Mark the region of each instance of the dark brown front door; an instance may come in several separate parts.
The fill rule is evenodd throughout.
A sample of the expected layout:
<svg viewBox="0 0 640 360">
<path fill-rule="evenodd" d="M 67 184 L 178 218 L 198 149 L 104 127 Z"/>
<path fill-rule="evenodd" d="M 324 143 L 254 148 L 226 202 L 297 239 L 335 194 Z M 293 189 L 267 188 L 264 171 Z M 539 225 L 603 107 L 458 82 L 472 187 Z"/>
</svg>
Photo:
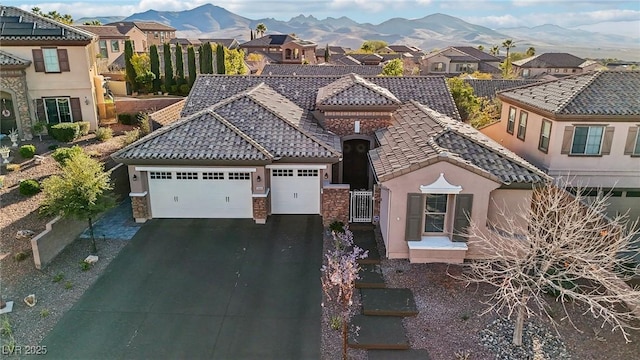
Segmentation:
<svg viewBox="0 0 640 360">
<path fill-rule="evenodd" d="M 368 154 L 370 143 L 368 140 L 356 139 L 348 140 L 343 143 L 343 183 L 350 184 L 351 189 L 369 189 L 369 177 Z"/>
</svg>

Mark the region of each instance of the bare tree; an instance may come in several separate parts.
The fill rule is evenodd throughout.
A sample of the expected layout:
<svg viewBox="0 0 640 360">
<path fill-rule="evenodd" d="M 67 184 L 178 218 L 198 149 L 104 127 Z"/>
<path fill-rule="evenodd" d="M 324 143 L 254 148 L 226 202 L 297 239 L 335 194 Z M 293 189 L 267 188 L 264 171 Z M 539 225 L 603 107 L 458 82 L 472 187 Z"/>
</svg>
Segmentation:
<svg viewBox="0 0 640 360">
<path fill-rule="evenodd" d="M 496 287 L 489 301 L 490 306 L 484 314 L 493 311 L 517 317 L 513 339 L 515 345 L 522 345 L 522 333 L 525 316 L 545 315 L 554 322 L 548 311 L 548 302 L 558 301 L 562 303 L 566 316 L 571 320 L 565 303 L 574 301 L 584 304 L 593 316 L 612 326 L 613 330 L 620 329 L 625 340 L 630 342 L 628 329 L 638 329 L 636 320 L 640 319 L 640 288 L 632 288 L 623 281 L 639 274 L 638 266 L 632 260 L 634 236 L 638 234 L 637 221 L 630 224 L 624 214 L 609 220 L 602 215 L 606 209 L 608 196 L 602 193 L 594 199 L 589 198 L 589 207 L 583 189 L 576 189 L 575 196 L 551 184 L 534 190 L 531 207 L 524 208 L 516 215 L 506 209 L 500 214 L 503 221 L 499 224 L 490 224 L 493 230 L 481 230 L 480 224 L 472 223 L 469 229 L 470 238 L 469 245 L 479 247 L 489 259 L 471 262 L 464 278 L 473 283 L 488 283 Z"/>
</svg>

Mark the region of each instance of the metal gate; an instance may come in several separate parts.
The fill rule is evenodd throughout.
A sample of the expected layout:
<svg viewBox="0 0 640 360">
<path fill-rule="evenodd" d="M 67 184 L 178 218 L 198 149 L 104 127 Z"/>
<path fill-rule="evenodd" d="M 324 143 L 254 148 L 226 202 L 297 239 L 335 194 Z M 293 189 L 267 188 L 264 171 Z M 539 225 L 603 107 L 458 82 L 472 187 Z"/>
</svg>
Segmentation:
<svg viewBox="0 0 640 360">
<path fill-rule="evenodd" d="M 349 222 L 372 222 L 373 206 L 373 191 L 350 191 L 350 218 Z"/>
</svg>

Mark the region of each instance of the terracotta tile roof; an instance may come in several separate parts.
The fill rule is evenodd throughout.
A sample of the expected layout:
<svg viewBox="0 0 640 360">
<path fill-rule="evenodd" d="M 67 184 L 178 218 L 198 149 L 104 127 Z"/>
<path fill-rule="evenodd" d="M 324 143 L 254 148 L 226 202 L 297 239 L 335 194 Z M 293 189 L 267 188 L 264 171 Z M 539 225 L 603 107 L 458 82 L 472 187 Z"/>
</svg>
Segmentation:
<svg viewBox="0 0 640 360">
<path fill-rule="evenodd" d="M 309 65 L 287 64 L 267 64 L 263 69 L 262 74 L 267 75 L 281 75 L 304 76 L 337 76 L 346 75 L 352 73 L 360 75 L 373 76 L 379 75 L 382 71 L 382 67 L 373 65 Z"/>
<path fill-rule="evenodd" d="M 75 25 L 75 27 L 89 32 L 97 35 L 102 38 L 126 38 L 127 36 L 120 32 L 117 26 L 97 25 Z"/>
<path fill-rule="evenodd" d="M 394 125 L 376 132 L 376 138 L 381 146 L 370 151 L 369 156 L 376 175 L 379 181 L 385 181 L 440 161 L 451 161 L 462 167 L 503 184 L 518 183 L 538 183 L 548 179 L 547 175 L 512 152 L 498 144 L 469 125 L 443 115 L 416 102 L 412 101 L 401 106 L 393 115 L 395 121 Z"/>
<path fill-rule="evenodd" d="M 302 119 L 306 114 L 294 104 L 263 83 L 226 99 L 214 105 L 186 117 L 147 136 L 112 155 L 115 161 L 166 160 L 190 162 L 205 161 L 258 161 L 269 162 L 282 157 L 293 158 L 338 158 L 341 154 L 334 146 L 339 140 L 326 143 L 309 128 L 304 126 L 307 119 Z M 324 132 L 325 139 L 334 140 L 334 136 Z"/>
<path fill-rule="evenodd" d="M 478 71 L 486 73 L 497 74 L 501 74 L 502 72 L 499 68 L 488 63 L 483 61 L 480 61 L 478 65 Z"/>
<path fill-rule="evenodd" d="M 2 26 L 2 31 L 0 34 L 0 40 L 5 41 L 19 40 L 20 41 L 28 40 L 47 41 L 55 40 L 76 41 L 87 43 L 93 40 L 96 35 L 81 29 L 55 21 L 15 7 L 1 5 L 0 8 L 0 22 Z"/>
<path fill-rule="evenodd" d="M 523 68 L 577 68 L 585 62 L 585 59 L 583 59 L 568 53 L 545 53 L 513 62 L 513 65 Z"/>
<path fill-rule="evenodd" d="M 19 57 L 2 50 L 0 50 L 0 66 L 28 67 L 31 63 L 32 62 L 29 60 L 23 59 Z"/>
<path fill-rule="evenodd" d="M 387 105 L 396 105 L 402 103 L 389 90 L 370 82 L 355 74 L 349 74 L 325 86 L 318 89 L 316 101 L 316 106 L 327 105 L 346 105 L 357 106 L 370 105 L 374 106 Z"/>
<path fill-rule="evenodd" d="M 187 116 L 210 106 L 238 93 L 246 90 L 263 82 L 301 108 L 310 111 L 315 109 L 318 90 L 341 78 L 334 76 L 253 76 L 199 75 L 187 99 L 182 115 Z M 445 82 L 444 77 L 438 76 L 396 77 L 361 76 L 361 78 L 373 84 L 386 89 L 401 102 L 415 100 L 455 119 L 461 119 Z"/>
<path fill-rule="evenodd" d="M 476 49 L 478 48 L 467 46 L 454 46 L 455 49 L 465 53 L 477 59 L 482 61 L 495 62 L 499 62 L 502 61 L 498 58 L 490 54 L 483 51 Z"/>
<path fill-rule="evenodd" d="M 453 62 L 479 62 L 479 59 L 469 55 L 456 56 L 452 55 L 443 55 L 445 56 L 451 60 Z"/>
<path fill-rule="evenodd" d="M 507 100 L 511 100 L 559 115 L 600 115 L 635 116 L 640 115 L 640 71 L 596 71 L 567 77 L 556 80 L 533 84 L 505 91 L 499 92 L 499 97 Z"/>
<path fill-rule="evenodd" d="M 114 22 L 106 24 L 107 25 L 122 27 L 127 27 L 134 26 L 143 31 L 176 31 L 176 29 L 168 25 L 153 21 L 120 21 L 118 22 Z"/>
<path fill-rule="evenodd" d="M 464 81 L 472 87 L 476 96 L 493 99 L 498 91 L 510 89 L 530 84 L 539 83 L 539 80 L 522 80 L 492 79 L 464 79 Z"/>
</svg>

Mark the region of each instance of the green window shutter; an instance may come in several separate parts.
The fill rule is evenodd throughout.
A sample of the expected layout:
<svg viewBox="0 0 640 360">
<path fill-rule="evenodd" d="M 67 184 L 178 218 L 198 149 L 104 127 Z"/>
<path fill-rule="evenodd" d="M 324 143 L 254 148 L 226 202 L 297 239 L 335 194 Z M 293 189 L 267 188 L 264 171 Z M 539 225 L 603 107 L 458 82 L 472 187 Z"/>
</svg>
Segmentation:
<svg viewBox="0 0 640 360">
<path fill-rule="evenodd" d="M 569 154 L 571 150 L 574 127 L 572 126 L 565 126 L 561 150 L 561 154 Z"/>
<path fill-rule="evenodd" d="M 420 241 L 422 233 L 422 219 L 424 211 L 423 197 L 422 194 L 415 194 L 409 193 L 407 199 L 407 212 L 406 217 L 405 240 L 408 241 Z"/>
<path fill-rule="evenodd" d="M 454 241 L 467 241 L 468 237 L 466 233 L 470 224 L 471 213 L 472 209 L 473 199 L 473 194 L 460 194 L 456 196 L 455 208 L 454 223 L 454 231 L 452 237 Z"/>
</svg>

